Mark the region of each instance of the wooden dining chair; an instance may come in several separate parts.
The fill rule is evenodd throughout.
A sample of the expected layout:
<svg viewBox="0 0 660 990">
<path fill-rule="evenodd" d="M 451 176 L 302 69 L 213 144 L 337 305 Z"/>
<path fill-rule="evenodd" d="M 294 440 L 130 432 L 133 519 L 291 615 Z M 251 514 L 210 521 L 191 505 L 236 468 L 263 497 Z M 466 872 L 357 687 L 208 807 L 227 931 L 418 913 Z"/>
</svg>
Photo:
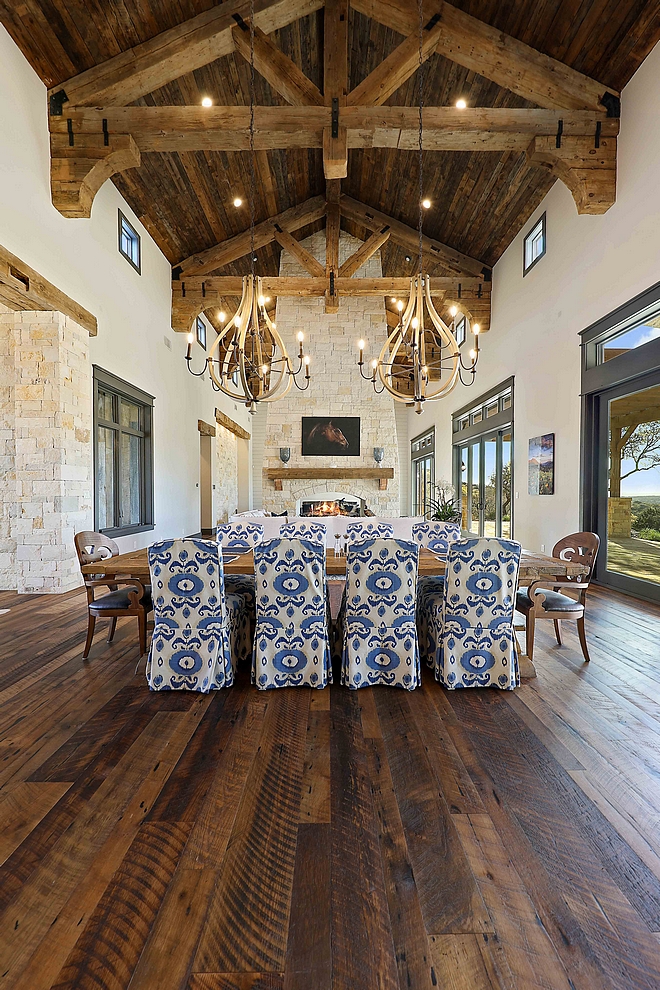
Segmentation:
<svg viewBox="0 0 660 990">
<path fill-rule="evenodd" d="M 115 633 L 117 617 L 134 616 L 138 619 L 140 656 L 146 654 L 147 616 L 152 609 L 151 593 L 141 582 L 128 576 L 118 575 L 112 578 L 82 573 L 87 595 L 88 607 L 88 629 L 83 655 L 84 661 L 88 658 L 92 643 L 97 618 L 110 618 L 110 625 L 107 640 L 111 644 Z M 74 541 L 80 566 L 118 556 L 120 551 L 116 542 L 100 533 L 88 530 L 75 534 Z M 96 598 L 95 593 L 99 587 L 108 587 L 109 593 Z"/>
<path fill-rule="evenodd" d="M 594 570 L 600 543 L 599 535 L 589 532 L 580 532 L 564 537 L 553 548 L 551 556 L 583 565 L 586 572 L 576 577 L 567 576 L 536 580 L 526 588 L 520 588 L 516 597 L 516 610 L 525 616 L 526 646 L 527 657 L 532 660 L 536 619 L 553 619 L 557 643 L 562 646 L 560 621 L 569 619 L 577 622 L 578 635 L 585 661 L 590 661 L 584 623 L 586 596 Z"/>
</svg>

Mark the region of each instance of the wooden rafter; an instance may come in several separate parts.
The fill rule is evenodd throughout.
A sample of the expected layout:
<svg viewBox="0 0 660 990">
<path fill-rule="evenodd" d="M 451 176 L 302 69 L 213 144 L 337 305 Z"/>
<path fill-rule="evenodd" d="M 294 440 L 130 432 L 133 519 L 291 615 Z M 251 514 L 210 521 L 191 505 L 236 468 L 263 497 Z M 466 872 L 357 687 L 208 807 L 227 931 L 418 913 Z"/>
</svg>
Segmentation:
<svg viewBox="0 0 660 990">
<path fill-rule="evenodd" d="M 251 249 L 251 240 L 250 231 L 246 230 L 204 251 L 188 257 L 178 265 L 175 272 L 182 277 L 190 275 L 201 275 L 222 267 L 248 254 Z M 314 222 L 324 216 L 326 207 L 325 197 L 319 196 L 310 199 L 299 205 L 257 224 L 254 233 L 254 248 L 259 249 L 273 242 L 278 232 L 277 226 L 288 232 L 292 232 Z"/>
<path fill-rule="evenodd" d="M 324 101 L 331 114 L 331 120 L 324 125 L 322 137 L 324 172 L 326 180 L 346 178 L 348 155 L 347 132 L 345 125 L 339 122 L 339 112 L 346 104 L 348 89 L 348 0 L 326 0 L 324 15 Z"/>
<path fill-rule="evenodd" d="M 324 266 L 312 255 L 287 231 L 281 229 L 277 229 L 279 225 L 276 225 L 275 241 L 297 260 L 306 270 L 309 274 L 315 277 L 324 277 L 325 273 Z"/>
<path fill-rule="evenodd" d="M 339 271 L 340 212 L 340 179 L 326 181 L 326 188 L 326 272 L 327 286 L 325 296 L 325 313 L 338 312 L 339 301 L 336 283 Z"/>
<path fill-rule="evenodd" d="M 5 248 L 0 245 L 0 303 L 15 311 L 55 311 L 64 314 L 88 331 L 90 336 L 97 335 L 97 320 L 92 314 Z"/>
<path fill-rule="evenodd" d="M 50 90 L 48 95 L 55 98 L 63 91 L 70 105 L 99 106 L 120 106 L 130 103 L 179 77 L 234 51 L 233 29 L 236 25 L 235 14 L 244 19 L 250 14 L 250 0 L 227 0 L 135 47 L 81 73 Z M 321 8 L 324 0 L 255 0 L 255 25 L 268 34 Z"/>
<path fill-rule="evenodd" d="M 427 0 L 424 7 L 424 16 L 426 21 L 439 14 L 441 26 L 436 52 L 542 107 L 561 109 L 589 109 L 605 114 L 607 110 L 608 94 L 618 100 L 618 93 L 611 88 L 530 47 L 451 5 L 437 0 Z M 413 35 L 418 29 L 417 6 L 405 0 L 351 0 L 351 7 L 405 36 Z"/>
<path fill-rule="evenodd" d="M 322 106 L 324 101 L 322 95 L 314 83 L 305 76 L 295 63 L 282 52 L 269 38 L 265 33 L 255 26 L 254 37 L 254 69 L 267 80 L 273 89 L 286 99 L 293 106 Z M 249 25 L 242 21 L 233 30 L 232 35 L 236 49 L 249 63 L 251 58 L 250 35 Z"/>
<path fill-rule="evenodd" d="M 385 214 L 347 196 L 342 194 L 340 208 L 342 216 L 374 232 L 388 225 L 391 240 L 410 251 L 412 256 L 416 256 L 419 249 L 419 233 L 411 227 Z M 460 252 L 434 239 L 424 235 L 422 240 L 423 254 L 453 271 L 469 273 L 478 277 L 491 270 L 485 264 Z"/>
<path fill-rule="evenodd" d="M 389 225 L 380 230 L 374 232 L 341 266 L 339 270 L 339 277 L 352 277 L 382 246 L 390 237 L 390 229 Z"/>
</svg>

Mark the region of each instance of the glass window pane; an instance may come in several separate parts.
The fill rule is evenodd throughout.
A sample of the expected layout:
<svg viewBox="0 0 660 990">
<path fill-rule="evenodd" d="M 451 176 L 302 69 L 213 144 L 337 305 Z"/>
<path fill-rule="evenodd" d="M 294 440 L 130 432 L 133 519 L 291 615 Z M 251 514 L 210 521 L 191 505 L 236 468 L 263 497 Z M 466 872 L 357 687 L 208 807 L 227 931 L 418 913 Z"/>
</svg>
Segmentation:
<svg viewBox="0 0 660 990">
<path fill-rule="evenodd" d="M 468 447 L 462 447 L 460 451 L 461 498 L 461 524 L 463 529 L 467 530 L 468 528 Z"/>
<path fill-rule="evenodd" d="M 609 471 L 607 569 L 612 571 L 660 585 L 660 386 L 641 391 L 630 393 L 609 402 Z"/>
<path fill-rule="evenodd" d="M 476 424 L 481 422 L 483 418 L 483 410 L 479 409 L 478 411 L 473 413 L 471 419 L 472 417 L 472 424 Z"/>
<path fill-rule="evenodd" d="M 641 321 L 634 326 L 622 331 L 600 345 L 599 352 L 600 363 L 606 362 L 629 352 L 642 345 L 660 337 L 660 315 L 655 315 Z"/>
<path fill-rule="evenodd" d="M 115 484 L 114 457 L 115 431 L 104 427 L 98 427 L 97 438 L 96 491 L 97 505 L 97 528 L 102 531 L 115 526 L 114 513 L 114 488 Z"/>
<path fill-rule="evenodd" d="M 501 536 L 505 538 L 511 538 L 512 533 L 511 524 L 511 457 L 512 453 L 511 436 L 510 432 L 502 435 L 502 468 L 501 491 Z"/>
<path fill-rule="evenodd" d="M 524 246 L 524 267 L 526 271 L 544 252 L 545 248 L 545 241 L 543 219 L 540 219 L 530 233 L 525 237 Z"/>
<path fill-rule="evenodd" d="M 481 447 L 480 443 L 471 445 L 470 500 L 470 508 L 469 529 L 471 533 L 480 534 L 480 461 Z"/>
<path fill-rule="evenodd" d="M 97 407 L 97 414 L 99 419 L 109 422 L 114 422 L 113 409 L 113 397 L 112 393 L 105 392 L 100 389 L 98 390 Z"/>
<path fill-rule="evenodd" d="M 124 399 L 120 399 L 120 426 L 137 430 L 141 429 L 140 422 L 140 409 L 139 405 Z"/>
<path fill-rule="evenodd" d="M 121 475 L 120 514 L 122 526 L 139 525 L 141 521 L 141 446 L 142 442 L 141 438 L 128 434 L 121 434 Z"/>
<path fill-rule="evenodd" d="M 486 413 L 486 418 L 489 418 L 498 414 L 499 408 L 499 403 L 497 399 L 488 404 L 485 411 Z"/>
<path fill-rule="evenodd" d="M 512 402 L 512 396 L 510 392 L 502 396 L 502 409 L 505 410 L 511 408 Z"/>
<path fill-rule="evenodd" d="M 497 472 L 496 461 L 497 441 L 494 437 L 484 440 L 484 495 L 483 499 L 484 509 L 484 536 L 491 537 L 496 536 L 497 497 Z"/>
</svg>

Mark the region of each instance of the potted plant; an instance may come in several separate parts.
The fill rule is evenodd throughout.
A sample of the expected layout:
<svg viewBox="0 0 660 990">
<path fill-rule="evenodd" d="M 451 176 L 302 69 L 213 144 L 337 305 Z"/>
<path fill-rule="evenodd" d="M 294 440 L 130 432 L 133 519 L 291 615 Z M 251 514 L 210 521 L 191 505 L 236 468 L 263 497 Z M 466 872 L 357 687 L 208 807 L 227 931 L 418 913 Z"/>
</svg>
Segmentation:
<svg viewBox="0 0 660 990">
<path fill-rule="evenodd" d="M 456 497 L 454 486 L 446 481 L 441 481 L 433 486 L 434 495 L 427 500 L 426 516 L 431 520 L 461 523 L 460 499 Z"/>
</svg>

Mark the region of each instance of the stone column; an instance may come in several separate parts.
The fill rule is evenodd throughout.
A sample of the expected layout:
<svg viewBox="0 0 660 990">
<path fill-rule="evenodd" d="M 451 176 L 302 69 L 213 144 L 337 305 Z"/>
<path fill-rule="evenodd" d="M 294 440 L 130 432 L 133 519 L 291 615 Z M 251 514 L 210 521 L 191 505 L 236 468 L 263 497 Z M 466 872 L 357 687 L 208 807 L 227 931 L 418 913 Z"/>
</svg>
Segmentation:
<svg viewBox="0 0 660 990">
<path fill-rule="evenodd" d="M 0 347 L 14 352 L 2 381 L 13 379 L 8 388 L 14 400 L 4 404 L 3 434 L 13 434 L 13 493 L 11 481 L 2 488 L 3 518 L 9 517 L 8 552 L 14 557 L 12 586 L 19 592 L 65 592 L 82 584 L 73 541 L 75 531 L 92 528 L 92 455 L 91 432 L 92 419 L 88 332 L 58 312 L 20 312 L 0 315 Z M 0 570 L 4 582 L 9 576 Z"/>
</svg>

